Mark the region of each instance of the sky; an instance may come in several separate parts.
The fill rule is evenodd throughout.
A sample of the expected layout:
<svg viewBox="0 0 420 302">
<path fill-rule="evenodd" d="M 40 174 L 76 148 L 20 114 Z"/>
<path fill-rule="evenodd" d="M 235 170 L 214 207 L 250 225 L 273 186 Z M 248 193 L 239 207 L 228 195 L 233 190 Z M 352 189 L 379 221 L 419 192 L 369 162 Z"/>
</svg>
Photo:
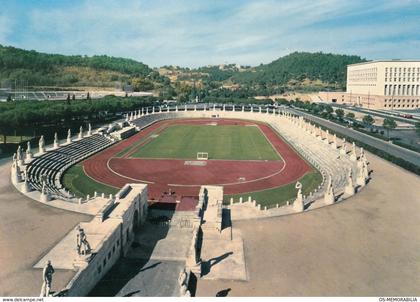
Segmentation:
<svg viewBox="0 0 420 302">
<path fill-rule="evenodd" d="M 54 0 L 0 0 L 0 44 L 51 53 L 87 55 L 103 54 L 134 59 L 155 67 L 166 65 L 175 65 L 187 67 L 233 63 L 255 66 L 261 63 L 268 63 L 293 51 L 326 52 L 357 55 L 369 59 L 420 59 L 420 0 L 398 0 L 390 1 L 368 0 L 267 0 L 252 1 L 248 0 L 123 0 L 74 0 L 70 1 Z"/>
</svg>

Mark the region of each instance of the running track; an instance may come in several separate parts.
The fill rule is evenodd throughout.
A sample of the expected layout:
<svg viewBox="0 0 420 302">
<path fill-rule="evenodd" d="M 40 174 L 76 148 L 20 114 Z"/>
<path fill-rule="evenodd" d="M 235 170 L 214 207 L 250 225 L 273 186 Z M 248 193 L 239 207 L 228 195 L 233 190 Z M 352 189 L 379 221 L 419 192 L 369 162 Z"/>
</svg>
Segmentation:
<svg viewBox="0 0 420 302">
<path fill-rule="evenodd" d="M 267 125 L 263 123 L 229 119 L 183 119 L 157 122 L 129 138 L 91 157 L 83 162 L 83 166 L 87 175 L 99 182 L 119 188 L 129 182 L 144 182 L 149 183 L 149 199 L 160 199 L 163 192 L 170 190 L 180 196 L 196 196 L 202 184 L 224 185 L 224 194 L 236 194 L 257 191 L 284 185 L 295 181 L 312 169 L 304 160 Z M 141 140 L 145 143 L 150 135 L 160 131 L 171 124 L 206 124 L 215 122 L 219 125 L 257 125 L 285 161 L 246 161 L 224 160 L 208 160 L 206 166 L 193 166 L 184 164 L 185 160 L 167 159 L 152 159 L 130 158 L 126 155 L 122 157 L 115 157 L 115 155 Z"/>
</svg>

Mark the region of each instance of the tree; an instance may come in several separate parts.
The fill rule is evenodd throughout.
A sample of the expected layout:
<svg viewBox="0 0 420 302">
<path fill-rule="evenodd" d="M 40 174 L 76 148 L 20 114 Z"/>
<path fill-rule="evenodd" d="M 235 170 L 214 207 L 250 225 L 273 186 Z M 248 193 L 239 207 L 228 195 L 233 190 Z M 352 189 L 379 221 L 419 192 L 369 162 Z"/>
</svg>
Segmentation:
<svg viewBox="0 0 420 302">
<path fill-rule="evenodd" d="M 336 115 L 339 120 L 341 120 L 344 116 L 344 110 L 340 109 L 336 109 L 335 112 Z"/>
<path fill-rule="evenodd" d="M 375 123 L 375 121 L 373 117 L 370 115 L 368 114 L 363 117 L 363 122 L 368 125 L 371 126 Z"/>
<path fill-rule="evenodd" d="M 6 102 L 7 101 L 8 102 L 12 101 L 12 99 L 11 94 L 8 94 Z"/>
<path fill-rule="evenodd" d="M 72 95 L 72 100 L 73 100 L 77 99 L 75 98 L 75 94 Z"/>
<path fill-rule="evenodd" d="M 333 110 L 332 106 L 328 105 L 325 105 L 324 109 L 326 113 L 327 112 L 329 114 L 330 114 L 334 111 Z"/>
<path fill-rule="evenodd" d="M 355 118 L 355 114 L 352 112 L 348 112 L 346 115 L 347 118 L 350 119 L 354 119 Z"/>
<path fill-rule="evenodd" d="M 387 130 L 387 135 L 389 140 L 389 130 L 394 129 L 395 129 L 397 125 L 394 119 L 389 117 L 388 117 L 384 119 L 383 123 L 383 127 Z"/>
</svg>

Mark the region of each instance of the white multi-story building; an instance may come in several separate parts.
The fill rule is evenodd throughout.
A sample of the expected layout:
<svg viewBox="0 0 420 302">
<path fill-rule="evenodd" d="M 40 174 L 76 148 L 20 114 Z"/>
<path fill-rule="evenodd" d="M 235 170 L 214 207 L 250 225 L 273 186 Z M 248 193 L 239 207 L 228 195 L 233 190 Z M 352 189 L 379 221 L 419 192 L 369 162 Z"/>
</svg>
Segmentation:
<svg viewBox="0 0 420 302">
<path fill-rule="evenodd" d="M 369 108 L 384 109 L 413 109 L 420 108 L 420 60 L 380 60 L 347 65 L 347 81 L 346 92 L 321 92 L 320 96 L 323 100 L 340 103 Z"/>
</svg>

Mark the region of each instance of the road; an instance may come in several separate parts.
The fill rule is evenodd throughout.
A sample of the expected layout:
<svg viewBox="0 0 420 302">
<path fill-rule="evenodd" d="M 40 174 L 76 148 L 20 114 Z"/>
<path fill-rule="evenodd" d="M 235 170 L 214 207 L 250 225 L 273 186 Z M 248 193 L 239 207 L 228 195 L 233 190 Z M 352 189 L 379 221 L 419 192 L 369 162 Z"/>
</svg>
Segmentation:
<svg viewBox="0 0 420 302">
<path fill-rule="evenodd" d="M 347 136 L 376 148 L 384 151 L 394 156 L 401 158 L 418 166 L 420 166 L 420 154 L 416 152 L 400 147 L 384 141 L 357 131 L 350 128 L 345 127 L 324 119 L 303 112 L 293 109 L 289 109 L 294 113 L 298 115 L 303 116 L 307 119 L 329 128 L 334 131 L 341 133 Z"/>
<path fill-rule="evenodd" d="M 405 123 L 414 125 L 415 123 L 420 121 L 420 119 L 416 117 L 415 113 L 414 115 L 412 114 L 414 116 L 413 119 L 409 119 L 401 117 L 398 116 L 398 113 L 392 112 L 393 111 L 387 112 L 379 111 L 379 110 L 359 108 L 355 107 L 351 107 L 338 104 L 331 104 L 331 106 L 337 108 L 350 110 L 372 115 L 377 116 L 384 118 L 390 117 L 397 121 Z"/>
</svg>

